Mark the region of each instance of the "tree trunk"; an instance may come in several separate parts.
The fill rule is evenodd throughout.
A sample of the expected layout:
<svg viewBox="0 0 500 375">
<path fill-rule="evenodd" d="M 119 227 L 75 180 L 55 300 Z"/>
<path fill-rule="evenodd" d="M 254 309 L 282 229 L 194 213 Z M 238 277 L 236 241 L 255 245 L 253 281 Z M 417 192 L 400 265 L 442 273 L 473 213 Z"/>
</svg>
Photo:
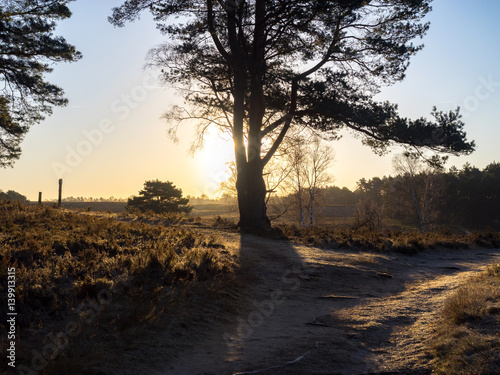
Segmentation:
<svg viewBox="0 0 500 375">
<path fill-rule="evenodd" d="M 299 185 L 298 194 L 298 199 L 299 213 L 299 217 L 302 228 L 304 229 L 306 228 L 304 211 L 302 195 L 302 191 Z"/>
<path fill-rule="evenodd" d="M 262 0 L 255 0 L 255 12 L 254 41 L 249 61 L 240 59 L 241 64 L 246 64 L 250 87 L 250 93 L 248 127 L 248 144 L 246 162 L 242 156 L 237 163 L 237 187 L 240 218 L 239 227 L 261 230 L 270 230 L 270 222 L 266 213 L 266 197 L 267 191 L 263 175 L 264 164 L 261 158 L 262 138 L 261 131 L 265 109 L 265 100 L 263 86 L 266 67 L 265 60 L 266 37 L 265 33 L 266 25 L 266 2 Z M 241 139 L 234 144 L 243 143 Z"/>
<path fill-rule="evenodd" d="M 237 180 L 236 184 L 238 195 L 238 202 L 240 215 L 240 219 L 238 226 L 243 229 L 269 230 L 271 227 L 270 222 L 266 212 L 266 188 L 261 167 L 258 162 L 250 162 L 242 167 L 238 167 Z"/>
<path fill-rule="evenodd" d="M 316 191 L 315 185 L 312 189 L 312 192 L 310 193 L 309 212 L 310 215 L 309 216 L 310 221 L 309 224 L 311 227 L 314 226 L 314 203 Z"/>
</svg>

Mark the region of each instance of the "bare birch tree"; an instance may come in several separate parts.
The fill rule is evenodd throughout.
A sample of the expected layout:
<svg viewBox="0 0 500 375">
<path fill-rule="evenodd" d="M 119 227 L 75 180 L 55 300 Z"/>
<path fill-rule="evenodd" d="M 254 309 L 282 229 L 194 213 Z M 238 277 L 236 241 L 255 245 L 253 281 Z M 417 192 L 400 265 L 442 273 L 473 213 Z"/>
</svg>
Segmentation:
<svg viewBox="0 0 500 375">
<path fill-rule="evenodd" d="M 315 218 L 318 206 L 318 192 L 333 180 L 328 173 L 328 169 L 333 162 L 334 154 L 331 147 L 323 143 L 319 137 L 315 135 L 306 136 L 302 135 L 298 135 L 288 140 L 286 150 L 286 156 L 287 162 L 291 169 L 287 179 L 288 192 L 291 193 L 298 211 L 300 225 L 304 228 L 308 225 L 313 226 L 315 222 Z"/>
<path fill-rule="evenodd" d="M 406 197 L 403 201 L 409 202 L 409 210 L 413 213 L 414 219 L 420 232 L 423 233 L 427 230 L 431 221 L 438 213 L 438 198 L 442 187 L 437 174 L 443 170 L 443 165 L 447 158 L 434 157 L 429 159 L 423 159 L 421 154 L 409 152 L 408 151 L 396 156 L 393 160 L 393 165 L 394 169 L 400 178 L 402 183 L 401 187 Z"/>
</svg>

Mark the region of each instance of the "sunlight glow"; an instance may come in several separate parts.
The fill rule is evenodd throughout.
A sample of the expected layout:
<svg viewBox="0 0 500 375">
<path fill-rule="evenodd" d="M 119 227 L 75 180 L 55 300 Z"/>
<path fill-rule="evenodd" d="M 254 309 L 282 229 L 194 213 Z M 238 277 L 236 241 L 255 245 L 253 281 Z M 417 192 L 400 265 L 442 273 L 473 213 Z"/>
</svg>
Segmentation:
<svg viewBox="0 0 500 375">
<path fill-rule="evenodd" d="M 219 188 L 221 183 L 227 180 L 229 173 L 227 163 L 228 163 L 234 160 L 234 149 L 233 142 L 225 137 L 219 135 L 217 131 L 213 130 L 206 135 L 204 148 L 196 152 L 194 158 L 201 171 L 205 176 L 207 183 L 202 194 L 205 194 L 212 198 L 220 195 Z"/>
</svg>

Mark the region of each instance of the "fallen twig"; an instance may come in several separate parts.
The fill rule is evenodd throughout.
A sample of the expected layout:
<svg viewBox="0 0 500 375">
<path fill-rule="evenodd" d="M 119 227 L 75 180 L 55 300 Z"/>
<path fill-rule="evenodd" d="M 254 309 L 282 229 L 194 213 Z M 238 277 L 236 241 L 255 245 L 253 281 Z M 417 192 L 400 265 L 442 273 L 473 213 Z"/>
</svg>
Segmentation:
<svg viewBox="0 0 500 375">
<path fill-rule="evenodd" d="M 235 373 L 232 375 L 246 375 L 262 373 L 271 370 L 285 367 L 289 365 L 297 363 L 304 359 L 306 356 L 310 351 L 308 351 L 294 360 L 286 363 L 282 365 L 277 365 L 269 367 L 265 369 L 247 372 L 241 372 Z"/>
</svg>

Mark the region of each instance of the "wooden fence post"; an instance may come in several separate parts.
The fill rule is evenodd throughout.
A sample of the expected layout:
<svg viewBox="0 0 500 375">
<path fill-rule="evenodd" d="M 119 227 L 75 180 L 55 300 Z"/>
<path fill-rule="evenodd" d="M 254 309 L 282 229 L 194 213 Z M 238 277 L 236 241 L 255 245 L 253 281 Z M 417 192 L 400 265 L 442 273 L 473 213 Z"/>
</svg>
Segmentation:
<svg viewBox="0 0 500 375">
<path fill-rule="evenodd" d="M 38 203 L 40 205 L 42 205 L 42 192 L 39 192 Z"/>
<path fill-rule="evenodd" d="M 58 203 L 58 207 L 61 207 L 62 197 L 62 186 L 63 180 L 61 179 L 59 179 L 59 186 Z"/>
</svg>

